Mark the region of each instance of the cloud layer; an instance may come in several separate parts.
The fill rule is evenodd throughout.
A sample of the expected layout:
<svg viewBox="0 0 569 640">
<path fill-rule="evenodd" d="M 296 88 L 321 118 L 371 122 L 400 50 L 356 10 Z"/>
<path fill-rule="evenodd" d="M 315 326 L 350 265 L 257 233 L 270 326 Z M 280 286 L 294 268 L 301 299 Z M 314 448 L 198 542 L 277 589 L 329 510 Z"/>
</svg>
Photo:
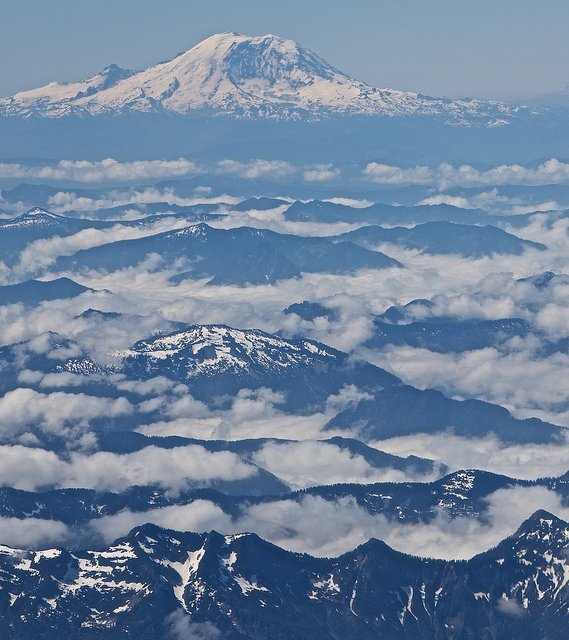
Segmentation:
<svg viewBox="0 0 569 640">
<path fill-rule="evenodd" d="M 146 522 L 152 522 L 161 526 L 196 531 L 208 531 L 214 529 L 227 534 L 246 531 L 256 531 L 261 537 L 290 550 L 320 556 L 335 556 L 348 551 L 372 538 L 382 539 L 395 549 L 414 555 L 451 559 L 467 559 L 494 546 L 505 537 L 512 534 L 522 522 L 538 508 L 544 508 L 562 517 L 569 517 L 569 509 L 561 504 L 559 496 L 541 487 L 501 489 L 489 497 L 486 523 L 474 517 L 463 516 L 451 519 L 441 511 L 433 521 L 423 524 L 417 524 L 391 521 L 382 515 L 371 515 L 351 498 L 342 498 L 331 502 L 314 496 L 306 496 L 299 501 L 287 499 L 273 501 L 248 507 L 240 517 L 232 518 L 216 505 L 206 500 L 200 500 L 184 506 L 174 506 L 143 513 L 123 512 L 115 516 L 107 516 L 92 522 L 92 526 L 107 542 L 127 532 L 130 528 Z"/>
<path fill-rule="evenodd" d="M 569 425 L 569 403 L 564 382 L 569 361 L 565 348 L 548 349 L 548 344 L 569 338 L 569 281 L 560 277 L 543 289 L 517 279 L 546 271 L 569 272 L 568 221 L 543 212 L 558 206 L 552 195 L 538 201 L 497 191 L 497 185 L 569 184 L 569 165 L 553 159 L 534 167 L 507 165 L 483 170 L 471 166 L 399 167 L 370 163 L 363 172 L 366 179 L 395 188 L 421 184 L 427 189 L 391 189 L 426 204 L 446 203 L 516 213 L 541 210 L 513 232 L 521 237 L 546 243 L 546 251 L 471 259 L 423 253 L 392 246 L 383 248 L 404 264 L 405 269 L 360 272 L 343 276 L 305 273 L 302 279 L 252 287 L 204 286 L 204 281 L 171 282 L 176 268 L 155 255 L 133 268 L 107 273 L 105 266 L 85 272 L 74 268 L 64 274 L 53 271 L 56 258 L 98 244 L 175 228 L 187 224 L 167 215 L 149 227 L 132 230 L 118 225 L 107 231 L 90 230 L 65 238 L 42 239 L 23 250 L 16 268 L 0 270 L 4 282 L 13 282 L 33 274 L 48 278 L 63 274 L 97 290 L 69 300 L 47 302 L 30 309 L 19 305 L 0 306 L 0 344 L 31 340 L 15 349 L 17 379 L 0 399 L 0 484 L 34 491 L 47 487 L 81 487 L 117 491 L 136 484 L 155 485 L 174 493 L 187 488 L 253 480 L 263 475 L 256 464 L 297 488 L 323 483 L 409 480 L 402 472 L 375 468 L 362 457 L 315 440 L 333 435 L 322 428 L 340 410 L 363 395 L 351 385 L 329 399 L 323 411 L 289 416 L 279 406 L 280 397 L 269 389 L 243 390 L 223 408 L 210 409 L 190 395 L 185 387 L 159 377 L 144 382 L 128 380 L 120 373 L 105 377 L 105 395 L 92 391 L 104 378 L 58 371 L 44 372 L 26 356 L 26 349 L 53 362 L 86 355 L 103 364 L 117 364 L 112 354 L 145 337 L 174 329 L 177 323 L 221 323 L 316 339 L 387 368 L 418 387 L 436 387 L 455 397 L 476 397 L 502 404 L 518 416 L 536 416 Z M 349 498 L 332 502 L 307 496 L 299 502 L 277 498 L 232 515 L 208 500 L 141 513 L 128 510 L 93 522 L 88 533 L 108 541 L 147 521 L 179 529 L 226 532 L 253 531 L 286 548 L 321 555 L 336 555 L 374 536 L 403 551 L 440 557 L 468 557 L 493 545 L 539 507 L 567 517 L 567 509 L 556 496 L 543 489 L 517 489 L 495 494 L 489 499 L 488 523 L 471 518 L 450 519 L 442 512 L 429 524 L 411 525 L 368 514 Z M 337 224 L 290 222 L 283 217 L 291 194 L 280 194 L 286 203 L 264 211 L 233 206 L 244 199 L 209 189 L 138 187 L 136 181 L 196 175 L 202 168 L 185 159 L 131 163 L 66 161 L 39 167 L 0 163 L 0 177 L 89 183 L 126 182 L 126 188 L 80 190 L 66 187 L 51 196 L 50 205 L 58 212 L 80 211 L 87 216 L 118 205 L 127 205 L 126 218 L 138 217 L 145 203 L 164 202 L 179 206 L 222 204 L 223 218 L 211 224 L 224 228 L 245 225 L 304 235 L 331 235 L 355 228 L 348 220 Z M 530 336 L 460 353 L 436 353 L 424 348 L 391 345 L 379 350 L 361 347 L 374 333 L 374 318 L 390 307 L 419 298 L 429 298 L 431 306 L 417 306 L 407 319 L 427 322 L 439 316 L 457 320 L 523 318 L 531 328 Z M 457 468 L 478 468 L 529 478 L 566 472 L 569 444 L 504 446 L 493 438 L 465 439 L 451 434 L 397 438 L 371 444 L 398 455 L 430 457 Z M 103 415 L 107 423 L 127 424 L 150 436 L 177 435 L 208 439 L 291 438 L 301 442 L 265 444 L 248 461 L 228 452 L 212 453 L 197 445 L 166 449 L 154 447 L 123 455 L 97 450 L 96 423 Z M 257 179 L 312 183 L 309 190 L 328 188 L 329 201 L 352 206 L 368 206 L 369 200 L 340 197 L 333 187 L 341 169 L 328 163 L 300 167 L 284 161 L 255 159 L 247 161 L 226 160 L 208 168 L 213 174 L 247 181 L 251 190 Z M 16 519 L 0 518 L 0 542 L 25 546 L 77 539 L 78 533 L 55 521 L 25 523 Z M 310 320 L 282 312 L 291 302 L 316 301 L 335 313 Z M 64 333 L 72 342 L 56 354 L 49 332 Z M 433 193 L 457 187 L 481 187 L 481 193 Z M 171 634 L 186 632 L 184 621 L 172 621 Z M 58 437 L 67 444 L 56 452 L 45 448 Z M 0 358 L 0 370 L 9 371 L 8 355 Z M 83 314 L 91 308 L 119 315 Z"/>
<path fill-rule="evenodd" d="M 118 454 L 100 451 L 89 454 L 75 452 L 64 458 L 51 451 L 18 445 L 0 446 L 0 486 L 9 486 L 32 491 L 47 487 L 60 488 L 70 487 L 95 489 L 99 491 L 120 491 L 135 485 L 155 485 L 175 491 L 191 487 L 207 486 L 217 482 L 228 482 L 254 477 L 257 473 L 257 468 L 230 452 L 210 452 L 198 445 L 166 449 L 151 447 L 129 454 Z"/>
</svg>

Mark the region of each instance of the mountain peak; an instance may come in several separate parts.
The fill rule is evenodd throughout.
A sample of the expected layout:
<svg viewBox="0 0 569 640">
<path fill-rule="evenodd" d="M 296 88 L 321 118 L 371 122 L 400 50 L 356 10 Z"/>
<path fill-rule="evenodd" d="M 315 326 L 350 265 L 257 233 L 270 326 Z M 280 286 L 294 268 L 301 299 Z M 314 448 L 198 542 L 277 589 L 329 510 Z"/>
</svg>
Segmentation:
<svg viewBox="0 0 569 640">
<path fill-rule="evenodd" d="M 156 363 L 175 357 L 178 363 L 184 362 L 187 377 L 223 372 L 239 372 L 257 366 L 271 370 L 281 370 L 290 366 L 295 366 L 315 360 L 335 360 L 342 354 L 319 343 L 308 340 L 293 341 L 271 335 L 259 330 L 246 330 L 236 329 L 221 325 L 193 325 L 184 330 L 138 342 L 123 355 L 130 359 L 142 357 Z"/>
<path fill-rule="evenodd" d="M 485 556 L 522 557 L 518 552 L 523 551 L 522 555 L 527 559 L 531 558 L 545 558 L 548 550 L 556 549 L 558 554 L 565 557 L 569 546 L 569 523 L 555 515 L 543 509 L 539 509 L 527 518 L 512 535 L 501 542 L 492 550 L 477 557 Z"/>
<path fill-rule="evenodd" d="M 135 73 L 133 70 L 122 68 L 116 64 L 112 64 L 105 67 L 99 76 L 103 76 L 103 80 L 100 87 L 102 89 L 106 89 L 116 85 L 119 81 L 130 77 Z"/>
<path fill-rule="evenodd" d="M 52 217 L 56 217 L 55 215 L 44 209 L 40 207 L 34 207 L 29 210 L 24 214 L 22 215 L 28 216 L 32 216 L 43 215 Z"/>
<path fill-rule="evenodd" d="M 541 539 L 543 531 L 554 532 L 565 532 L 565 536 L 569 542 L 569 523 L 544 509 L 540 509 L 536 511 L 523 522 L 515 534 L 515 538 L 529 535 L 536 536 L 538 532 Z"/>
<path fill-rule="evenodd" d="M 52 213 L 39 207 L 35 207 L 24 213 L 11 219 L 2 222 L 1 224 L 2 228 L 26 227 L 40 225 L 57 225 L 66 218 Z"/>
<path fill-rule="evenodd" d="M 225 32 L 212 35 L 174 58 L 135 73 L 112 64 L 97 75 L 76 83 L 54 83 L 0 100 L 0 115 L 59 117 L 73 114 L 86 115 L 113 114 L 133 112 L 170 112 L 186 116 L 200 110 L 222 115 L 243 118 L 259 117 L 277 119 L 321 118 L 336 114 L 352 114 L 372 116 L 436 116 L 455 122 L 477 122 L 489 125 L 504 121 L 519 109 L 486 101 L 467 100 L 455 101 L 420 96 L 416 93 L 374 88 L 339 71 L 315 53 L 293 41 L 270 34 L 252 37 L 233 32 Z"/>
</svg>

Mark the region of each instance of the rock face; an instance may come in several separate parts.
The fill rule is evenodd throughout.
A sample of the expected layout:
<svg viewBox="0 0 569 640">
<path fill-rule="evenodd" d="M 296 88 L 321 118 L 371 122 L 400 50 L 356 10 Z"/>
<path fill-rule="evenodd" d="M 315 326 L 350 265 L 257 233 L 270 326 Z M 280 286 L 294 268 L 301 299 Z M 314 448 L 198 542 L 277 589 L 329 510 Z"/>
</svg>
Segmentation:
<svg viewBox="0 0 569 640">
<path fill-rule="evenodd" d="M 322 118 L 340 114 L 375 116 L 435 116 L 460 124 L 469 125 L 475 122 L 491 126 L 506 125 L 520 108 L 488 101 L 468 99 L 458 101 L 422 96 L 412 92 L 374 88 L 339 71 L 311 51 L 290 40 L 284 40 L 273 35 L 250 37 L 234 33 L 215 34 L 169 61 L 160 63 L 138 72 L 128 71 L 112 65 L 93 77 L 74 83 L 56 82 L 0 100 L 0 114 L 27 117 L 34 115 L 53 118 L 71 115 L 93 115 L 135 112 L 166 112 L 187 115 L 195 111 L 210 110 L 217 114 L 243 118 L 258 117 L 276 119 Z"/>
<path fill-rule="evenodd" d="M 440 639 L 497 638 L 511 640 L 565 637 L 568 622 L 567 549 L 569 542 L 569 524 L 542 510 L 527 520 L 511 538 L 467 562 L 431 560 L 404 555 L 374 539 L 337 559 L 321 559 L 282 550 L 251 534 L 235 535 L 180 533 L 145 524 L 105 549 L 72 552 L 58 549 L 32 552 L 0 548 L 0 618 L 6 639 L 38 637 L 48 640 L 66 638 L 166 638 L 171 625 L 183 626 L 191 637 L 278 639 L 332 638 Z"/>
</svg>

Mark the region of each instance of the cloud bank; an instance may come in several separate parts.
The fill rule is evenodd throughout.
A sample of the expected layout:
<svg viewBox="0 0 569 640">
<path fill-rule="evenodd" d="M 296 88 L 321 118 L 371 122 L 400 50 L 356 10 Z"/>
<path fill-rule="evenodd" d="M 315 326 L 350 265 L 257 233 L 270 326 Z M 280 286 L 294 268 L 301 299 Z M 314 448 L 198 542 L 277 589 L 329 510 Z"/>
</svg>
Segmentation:
<svg viewBox="0 0 569 640">
<path fill-rule="evenodd" d="M 62 160 L 53 165 L 36 166 L 17 163 L 0 163 L 0 178 L 33 179 L 81 182 L 85 183 L 112 182 L 128 182 L 137 180 L 156 179 L 170 177 L 184 177 L 195 173 L 200 169 L 195 163 L 183 158 L 179 158 L 175 160 L 141 160 L 129 162 L 123 162 L 110 158 L 99 161 L 75 160 Z"/>
<path fill-rule="evenodd" d="M 436 167 L 418 166 L 406 168 L 375 162 L 368 163 L 363 170 L 363 176 L 378 184 L 402 186 L 419 185 L 436 186 L 441 189 L 456 187 L 496 186 L 509 184 L 514 185 L 530 185 L 569 184 L 569 164 L 553 158 L 533 168 L 516 164 L 508 165 L 502 165 L 486 170 L 480 170 L 470 165 L 454 166 L 445 162 Z"/>
</svg>

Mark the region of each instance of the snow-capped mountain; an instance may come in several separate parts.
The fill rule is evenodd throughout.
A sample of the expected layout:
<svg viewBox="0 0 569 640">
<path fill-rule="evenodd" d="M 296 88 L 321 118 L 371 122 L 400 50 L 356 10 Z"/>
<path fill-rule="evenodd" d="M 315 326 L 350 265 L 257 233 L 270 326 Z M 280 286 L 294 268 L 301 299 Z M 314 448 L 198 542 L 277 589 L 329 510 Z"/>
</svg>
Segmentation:
<svg viewBox="0 0 569 640">
<path fill-rule="evenodd" d="M 351 385 L 368 394 L 336 415 L 327 425 L 328 429 L 356 433 L 365 441 L 418 433 L 454 431 L 467 437 L 494 434 L 507 442 L 550 442 L 564 438 L 565 429 L 544 422 L 536 418 L 521 420 L 513 417 L 505 408 L 477 400 L 458 401 L 431 389 L 420 390 L 404 384 L 385 370 L 364 361 L 353 361 L 347 354 L 310 340 L 291 340 L 256 330 L 236 329 L 222 325 L 193 325 L 184 330 L 138 342 L 121 354 L 123 371 L 129 378 L 140 379 L 163 376 L 187 385 L 193 395 L 208 404 L 246 389 L 268 388 L 282 395 L 282 402 L 289 410 L 306 412 L 323 406 L 329 396 Z"/>
<path fill-rule="evenodd" d="M 124 354 L 128 358 L 146 357 L 149 366 L 154 362 L 174 359 L 178 362 L 184 361 L 184 370 L 183 375 L 186 379 L 215 374 L 228 373 L 235 374 L 253 369 L 262 370 L 266 373 L 282 371 L 290 367 L 311 366 L 320 361 L 324 367 L 326 362 L 337 360 L 343 355 L 328 347 L 310 340 L 291 341 L 257 330 L 247 330 L 235 329 L 222 325 L 194 325 L 184 331 L 156 337 L 146 341 L 140 341 Z"/>
<path fill-rule="evenodd" d="M 41 226 L 46 227 L 58 225 L 66 220 L 63 216 L 57 215 L 39 207 L 35 207 L 16 217 L 0 223 L 1 230 L 29 227 L 36 227 Z"/>
<path fill-rule="evenodd" d="M 315 407 L 322 407 L 329 395 L 338 393 L 345 385 L 355 385 L 367 391 L 399 384 L 398 378 L 368 363 L 352 363 L 347 354 L 311 340 L 290 340 L 254 329 L 237 329 L 223 325 L 192 325 L 183 330 L 137 342 L 129 350 L 115 354 L 122 359 L 123 372 L 130 378 L 141 379 L 157 376 L 163 376 L 187 385 L 193 395 L 206 403 L 213 403 L 230 398 L 241 390 L 266 388 L 278 393 L 278 403 L 293 411 L 305 411 Z"/>
<path fill-rule="evenodd" d="M 475 99 L 455 100 L 427 97 L 415 93 L 384 88 L 380 89 L 351 78 L 333 67 L 313 52 L 290 40 L 285 40 L 273 35 L 250 37 L 235 33 L 221 33 L 210 37 L 172 59 L 135 73 L 112 65 L 93 77 L 74 83 L 60 83 L 56 82 L 0 100 L 0 114 L 20 116 L 37 115 L 56 118 L 69 115 L 162 111 L 185 115 L 205 109 L 220 114 L 241 117 L 260 117 L 282 119 L 295 119 L 306 116 L 317 118 L 335 114 L 352 114 L 372 116 L 435 116 L 460 124 L 482 123 L 488 126 L 500 126 L 507 123 L 521 108 Z"/>
<path fill-rule="evenodd" d="M 352 359 L 348 354 L 308 339 L 293 340 L 258 330 L 233 328 L 223 325 L 185 325 L 169 323 L 170 331 L 136 342 L 129 348 L 112 352 L 114 364 L 93 361 L 75 342 L 57 334 L 51 335 L 49 351 L 60 350 L 63 343 L 76 356 L 63 356 L 56 360 L 43 353 L 38 354 L 29 341 L 0 348 L 0 390 L 5 392 L 19 387 L 19 373 L 22 367 L 47 373 L 66 372 L 82 376 L 81 388 L 84 393 L 101 394 L 101 381 L 119 372 L 133 382 L 161 376 L 187 386 L 192 396 L 211 406 L 227 408 L 238 393 L 270 388 L 275 394 L 272 399 L 276 405 L 295 414 L 306 414 L 325 409 L 330 396 L 340 394 L 344 388 L 357 388 L 360 393 L 324 427 L 368 441 L 419 433 L 444 433 L 450 429 L 467 438 L 493 434 L 506 443 L 545 443 L 565 440 L 566 429 L 535 418 L 517 419 L 504 407 L 477 400 L 458 401 L 432 389 L 421 390 L 405 384 L 391 373 L 366 361 Z M 150 419 L 149 413 L 130 416 L 130 428 Z M 107 393 L 111 393 L 112 380 L 108 379 Z M 93 374 L 102 378 L 98 381 L 92 378 Z M 26 383 L 34 389 L 34 382 Z M 105 418 L 107 428 L 111 421 Z"/>
<path fill-rule="evenodd" d="M 35 552 L 0 548 L 0 618 L 5 639 L 40 637 L 46 640 L 66 638 L 136 638 L 140 640 L 168 636 L 174 623 L 187 634 L 169 637 L 246 639 L 323 640 L 328 638 L 400 640 L 404 638 L 451 640 L 471 638 L 498 638 L 504 640 L 566 637 L 569 590 L 567 583 L 569 524 L 541 510 L 526 521 L 517 532 L 494 549 L 465 562 L 421 559 L 396 552 L 383 543 L 373 539 L 339 558 L 325 559 L 287 552 L 251 534 L 224 536 L 214 531 L 208 534 L 181 533 L 149 525 L 141 526 L 106 549 L 80 551 L 53 549 Z"/>
<path fill-rule="evenodd" d="M 0 221 L 0 252 L 4 263 L 10 265 L 15 263 L 18 259 L 22 250 L 31 243 L 37 240 L 51 238 L 57 236 L 68 236 L 90 228 L 99 229 L 111 227 L 112 222 L 92 221 L 76 218 L 66 217 L 52 213 L 39 207 L 35 207 L 27 212 L 11 219 Z"/>
</svg>

